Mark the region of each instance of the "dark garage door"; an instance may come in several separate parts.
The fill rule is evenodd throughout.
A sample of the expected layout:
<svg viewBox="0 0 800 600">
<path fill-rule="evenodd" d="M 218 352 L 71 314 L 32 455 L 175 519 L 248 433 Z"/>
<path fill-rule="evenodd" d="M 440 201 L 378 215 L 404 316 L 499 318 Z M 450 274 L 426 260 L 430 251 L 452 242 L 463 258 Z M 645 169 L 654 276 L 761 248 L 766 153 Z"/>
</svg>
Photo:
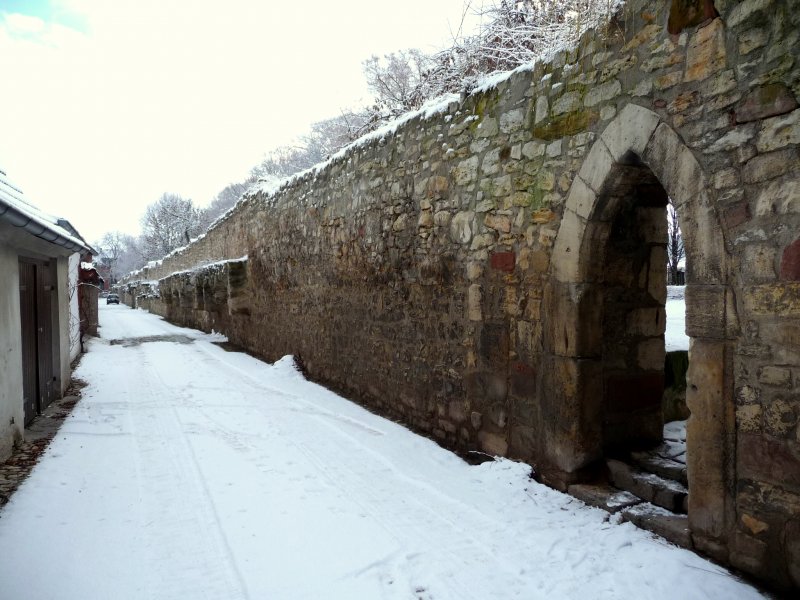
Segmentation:
<svg viewBox="0 0 800 600">
<path fill-rule="evenodd" d="M 54 398 L 52 315 L 52 294 L 51 271 L 48 263 L 20 258 L 19 266 L 20 294 L 21 340 L 23 379 L 23 397 L 25 425 L 29 424 L 33 418 L 51 403 Z"/>
</svg>

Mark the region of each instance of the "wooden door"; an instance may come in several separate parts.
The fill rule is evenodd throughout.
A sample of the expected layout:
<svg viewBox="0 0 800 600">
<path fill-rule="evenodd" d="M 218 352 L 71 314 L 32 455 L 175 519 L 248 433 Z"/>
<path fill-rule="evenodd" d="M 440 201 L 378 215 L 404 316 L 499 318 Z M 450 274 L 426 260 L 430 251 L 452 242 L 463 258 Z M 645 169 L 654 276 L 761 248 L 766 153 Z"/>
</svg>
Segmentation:
<svg viewBox="0 0 800 600">
<path fill-rule="evenodd" d="M 21 338 L 23 388 L 24 421 L 26 426 L 31 422 L 38 412 L 38 398 L 39 394 L 38 375 L 38 349 L 36 294 L 36 265 L 31 262 L 19 261 Z"/>
<path fill-rule="evenodd" d="M 54 288 L 52 281 L 50 265 L 46 263 L 39 263 L 36 269 L 36 281 L 37 336 L 39 387 L 38 409 L 40 413 L 51 404 L 55 396 L 54 392 L 53 345 L 53 320 L 52 309 L 53 303 L 52 299 Z"/>
</svg>

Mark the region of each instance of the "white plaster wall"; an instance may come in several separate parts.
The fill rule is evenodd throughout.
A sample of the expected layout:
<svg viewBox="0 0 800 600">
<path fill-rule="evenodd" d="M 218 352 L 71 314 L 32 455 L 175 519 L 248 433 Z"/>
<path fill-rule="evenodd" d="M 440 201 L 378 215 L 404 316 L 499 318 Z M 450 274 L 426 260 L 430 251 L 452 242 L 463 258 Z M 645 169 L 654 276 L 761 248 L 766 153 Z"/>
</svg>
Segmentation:
<svg viewBox="0 0 800 600">
<path fill-rule="evenodd" d="M 69 257 L 68 274 L 68 290 L 70 311 L 69 312 L 69 358 L 70 362 L 76 358 L 80 351 L 80 324 L 78 294 L 78 274 L 80 262 L 80 257 L 79 253 L 74 253 Z"/>
<path fill-rule="evenodd" d="M 54 342 L 54 350 L 55 366 L 54 371 L 57 378 L 56 389 L 57 397 L 62 397 L 69 383 L 71 374 L 70 369 L 70 328 L 69 317 L 71 309 L 69 294 L 69 270 L 70 256 L 62 256 L 57 258 L 56 265 L 56 295 L 57 311 L 54 315 L 53 330 L 58 332 L 58 337 Z"/>
<path fill-rule="evenodd" d="M 24 420 L 20 328 L 18 259 L 17 251 L 0 242 L 0 461 L 5 460 L 10 454 L 15 440 L 22 438 Z"/>
</svg>

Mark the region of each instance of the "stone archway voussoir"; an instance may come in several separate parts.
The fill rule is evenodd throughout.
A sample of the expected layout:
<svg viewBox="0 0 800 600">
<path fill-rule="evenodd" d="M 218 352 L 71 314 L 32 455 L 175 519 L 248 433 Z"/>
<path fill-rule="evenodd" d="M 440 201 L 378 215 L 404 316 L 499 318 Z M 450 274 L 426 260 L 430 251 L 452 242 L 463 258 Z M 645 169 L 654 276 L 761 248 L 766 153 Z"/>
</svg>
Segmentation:
<svg viewBox="0 0 800 600">
<path fill-rule="evenodd" d="M 586 185 L 596 192 L 601 189 L 609 173 L 616 162 L 604 142 L 599 138 L 593 145 L 585 159 L 579 171 L 578 175 Z"/>
<path fill-rule="evenodd" d="M 566 209 L 575 213 L 582 218 L 588 220 L 591 218 L 597 198 L 597 194 L 577 175 L 572 184 L 566 204 Z"/>
<path fill-rule="evenodd" d="M 661 122 L 656 129 L 645 149 L 642 158 L 659 180 L 679 210 L 688 203 L 699 198 L 706 188 L 706 184 L 702 169 L 693 154 L 671 127 Z"/>
<path fill-rule="evenodd" d="M 600 137 L 614 159 L 619 162 L 627 152 L 632 151 L 641 157 L 653 134 L 661 121 L 658 114 L 650 110 L 635 104 L 627 104 L 618 115 L 604 130 Z"/>
<path fill-rule="evenodd" d="M 565 208 L 552 256 L 553 273 L 557 281 L 564 282 L 582 282 L 580 263 L 580 254 L 581 244 L 584 237 L 587 225 L 587 221 L 568 208 Z"/>
</svg>

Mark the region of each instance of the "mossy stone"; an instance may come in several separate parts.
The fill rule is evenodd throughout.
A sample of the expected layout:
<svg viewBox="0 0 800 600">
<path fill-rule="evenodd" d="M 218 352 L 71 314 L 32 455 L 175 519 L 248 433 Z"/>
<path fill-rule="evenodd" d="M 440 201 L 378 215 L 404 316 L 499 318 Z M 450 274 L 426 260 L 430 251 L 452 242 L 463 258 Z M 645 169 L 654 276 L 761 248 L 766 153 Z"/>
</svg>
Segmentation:
<svg viewBox="0 0 800 600">
<path fill-rule="evenodd" d="M 535 138 L 541 139 L 547 141 L 551 141 L 573 135 L 585 131 L 599 120 L 599 112 L 595 110 L 580 110 L 578 111 L 570 112 L 534 127 L 532 131 Z"/>
</svg>

